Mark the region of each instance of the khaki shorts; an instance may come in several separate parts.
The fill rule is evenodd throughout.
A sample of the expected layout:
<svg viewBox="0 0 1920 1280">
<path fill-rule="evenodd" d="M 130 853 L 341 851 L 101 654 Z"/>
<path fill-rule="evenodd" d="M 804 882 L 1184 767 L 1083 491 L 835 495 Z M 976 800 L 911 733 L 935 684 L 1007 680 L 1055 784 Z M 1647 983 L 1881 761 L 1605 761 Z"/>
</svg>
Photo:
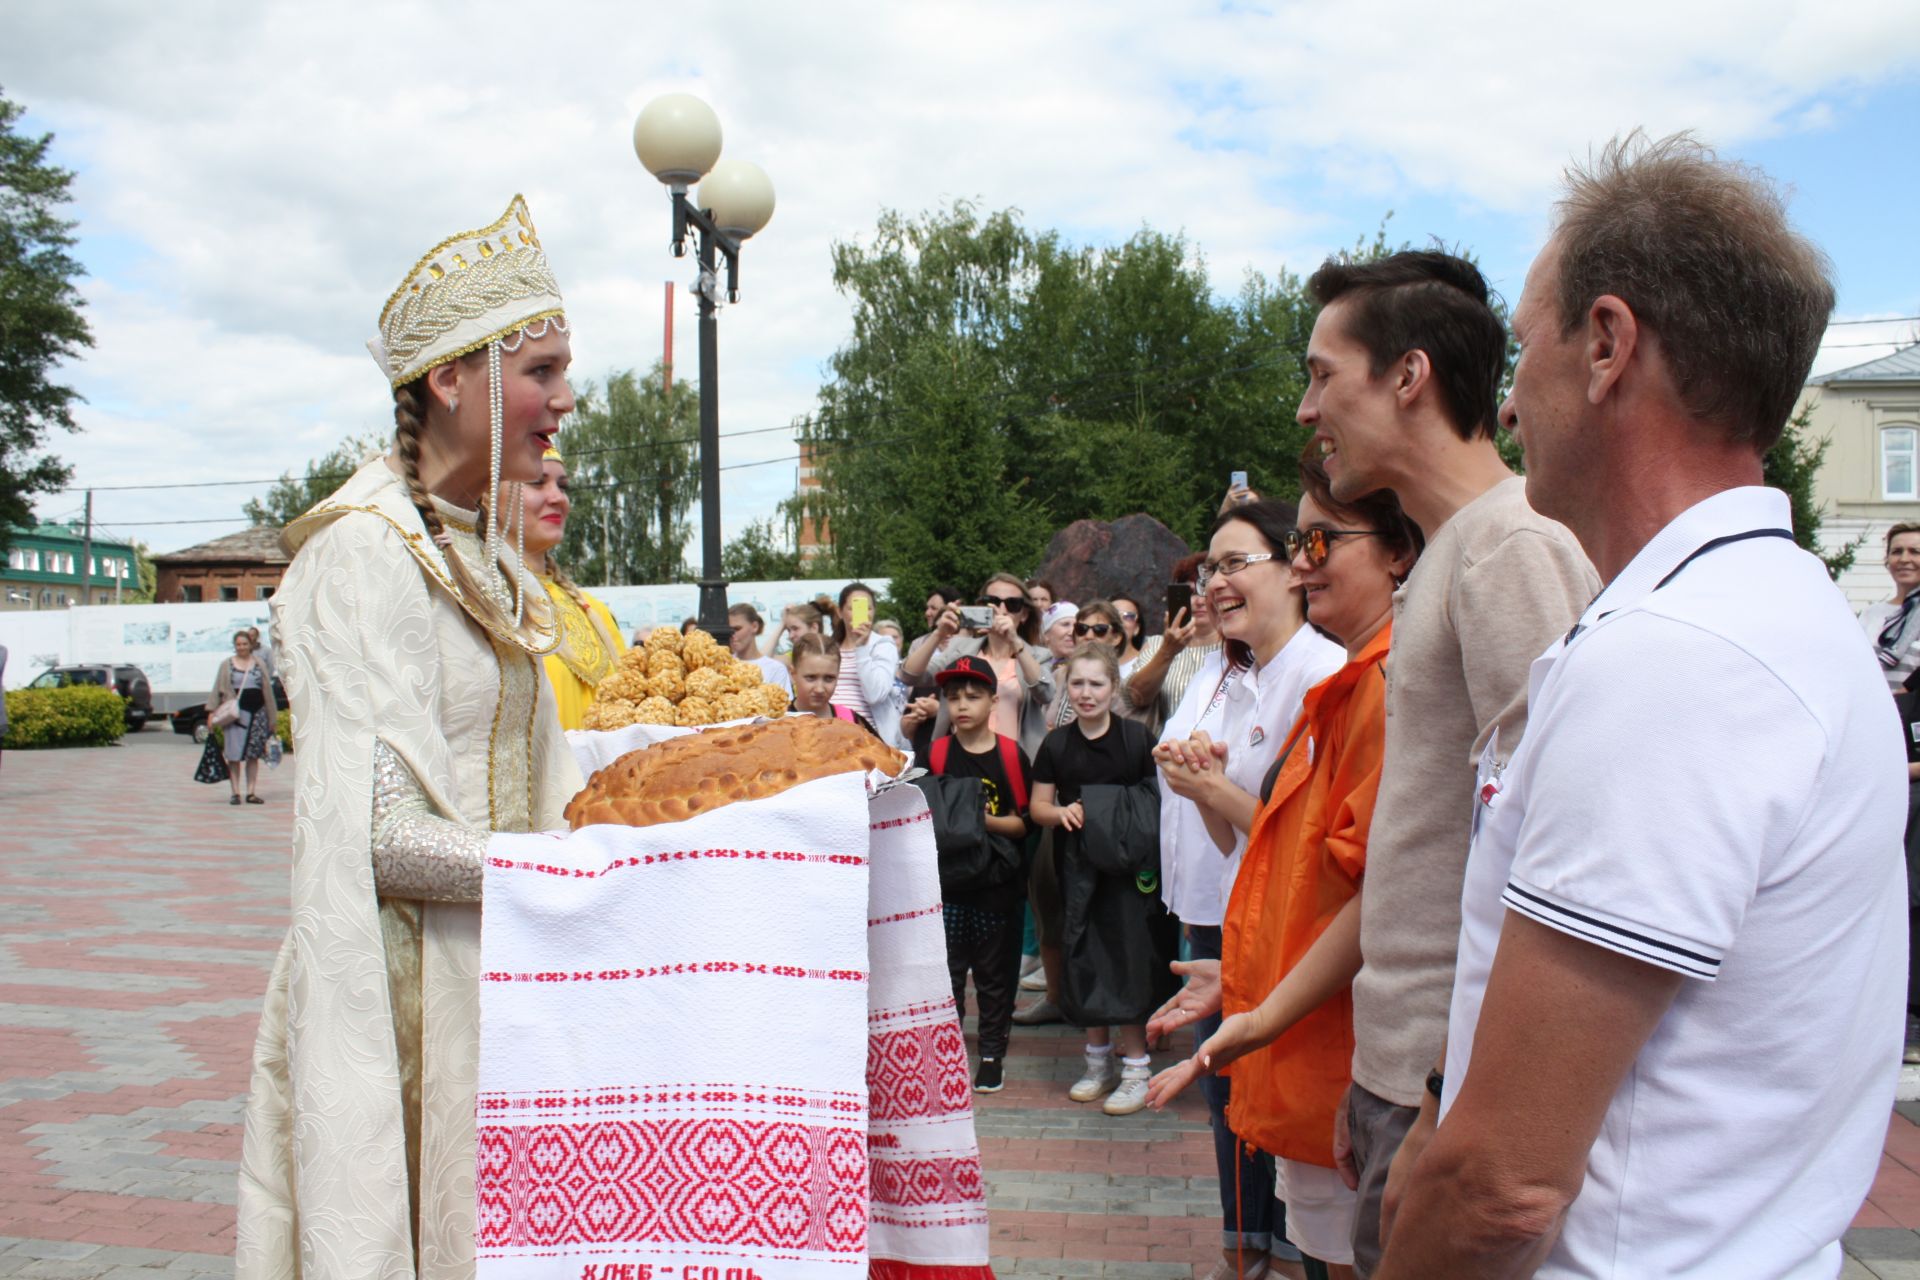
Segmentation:
<svg viewBox="0 0 1920 1280">
<path fill-rule="evenodd" d="M 1389 1167 L 1419 1113 L 1418 1108 L 1403 1107 L 1377 1097 L 1355 1082 L 1349 1093 L 1348 1117 L 1355 1164 L 1360 1174 L 1356 1208 L 1352 1230 L 1352 1260 L 1357 1276 L 1364 1280 L 1378 1268 L 1382 1253 L 1380 1234 L 1382 1199 Z"/>
</svg>

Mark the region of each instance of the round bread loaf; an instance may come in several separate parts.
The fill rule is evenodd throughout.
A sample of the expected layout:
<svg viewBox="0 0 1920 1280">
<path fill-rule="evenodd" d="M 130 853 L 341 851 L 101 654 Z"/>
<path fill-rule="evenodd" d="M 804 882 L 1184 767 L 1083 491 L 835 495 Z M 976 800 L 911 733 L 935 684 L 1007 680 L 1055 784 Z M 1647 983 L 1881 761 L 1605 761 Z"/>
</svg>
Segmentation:
<svg viewBox="0 0 1920 1280">
<path fill-rule="evenodd" d="M 626 754 L 596 773 L 564 810 L 571 829 L 600 824 L 643 826 L 686 819 L 735 802 L 769 797 L 799 784 L 844 772 L 880 770 L 894 776 L 906 762 L 904 757 L 855 724 L 809 715 L 683 736 Z"/>
</svg>

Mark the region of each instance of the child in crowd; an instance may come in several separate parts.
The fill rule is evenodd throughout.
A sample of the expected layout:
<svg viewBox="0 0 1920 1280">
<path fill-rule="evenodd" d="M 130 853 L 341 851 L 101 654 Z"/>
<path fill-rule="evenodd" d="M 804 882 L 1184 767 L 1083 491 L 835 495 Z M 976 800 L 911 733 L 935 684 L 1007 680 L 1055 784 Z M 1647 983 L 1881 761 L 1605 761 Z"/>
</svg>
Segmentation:
<svg viewBox="0 0 1920 1280">
<path fill-rule="evenodd" d="M 964 1018 L 966 984 L 971 971 L 978 1002 L 979 1065 L 974 1086 L 976 1093 L 1001 1090 L 1018 980 L 1026 879 L 1024 853 L 1029 766 L 1016 741 L 991 729 L 991 718 L 999 681 L 991 664 L 980 656 L 964 655 L 936 676 L 952 731 L 934 742 L 929 752 L 930 773 L 945 779 L 978 779 L 979 802 L 972 801 L 973 787 L 963 793 L 973 812 L 951 815 L 946 805 L 936 812 L 948 961 L 957 1009 Z M 944 795 L 936 783 L 929 798 Z M 983 807 L 984 825 L 975 819 Z"/>
<path fill-rule="evenodd" d="M 829 719 L 836 718 L 857 724 L 871 732 L 876 732 L 871 722 L 846 708 L 833 705 L 831 699 L 840 674 L 840 647 L 833 638 L 813 630 L 798 635 L 792 650 L 793 674 L 791 713 L 813 715 Z"/>
<path fill-rule="evenodd" d="M 1117 655 L 1110 644 L 1087 643 L 1073 650 L 1064 674 L 1076 719 L 1048 733 L 1034 761 L 1031 811 L 1034 822 L 1055 829 L 1056 872 L 1063 903 L 1061 1006 L 1068 1022 L 1086 1029 L 1086 1072 L 1068 1093 L 1078 1103 L 1107 1097 L 1103 1109 L 1112 1116 L 1130 1114 L 1145 1105 L 1151 1071 L 1143 1024 L 1175 986 L 1169 967 L 1177 952 L 1177 927 L 1159 897 L 1159 798 L 1150 733 L 1141 725 L 1114 713 L 1119 677 Z M 1116 1038 L 1122 1062 L 1113 1061 Z"/>
</svg>

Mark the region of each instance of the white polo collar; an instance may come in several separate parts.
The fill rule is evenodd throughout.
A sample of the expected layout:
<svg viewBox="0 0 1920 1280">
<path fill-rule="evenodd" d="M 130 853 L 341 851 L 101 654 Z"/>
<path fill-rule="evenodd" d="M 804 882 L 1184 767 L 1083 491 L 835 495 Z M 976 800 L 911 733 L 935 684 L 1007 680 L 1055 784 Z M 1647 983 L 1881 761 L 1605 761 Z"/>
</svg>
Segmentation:
<svg viewBox="0 0 1920 1280">
<path fill-rule="evenodd" d="M 1582 615 L 1573 634 L 1587 630 L 1605 616 L 1640 604 L 1690 557 L 1715 540 L 1760 530 L 1792 530 L 1791 509 L 1787 496 L 1778 490 L 1761 486 L 1745 486 L 1719 492 L 1691 506 L 1660 530 L 1613 580 L 1609 582 Z"/>
</svg>

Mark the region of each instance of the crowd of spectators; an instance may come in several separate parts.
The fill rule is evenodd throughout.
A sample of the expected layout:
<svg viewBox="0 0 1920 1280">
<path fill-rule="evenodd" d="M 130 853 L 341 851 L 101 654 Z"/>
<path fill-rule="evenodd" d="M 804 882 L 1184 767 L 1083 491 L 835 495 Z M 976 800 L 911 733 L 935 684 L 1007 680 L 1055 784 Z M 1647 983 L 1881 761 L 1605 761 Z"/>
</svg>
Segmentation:
<svg viewBox="0 0 1920 1280">
<path fill-rule="evenodd" d="M 1439 249 L 1329 262 L 1316 273 L 1297 506 L 1231 488 L 1204 550 L 1173 565 L 1164 630 L 1146 636 L 1137 597 L 1065 601 L 1050 583 L 1009 573 L 927 594 L 924 634 L 904 647 L 864 585 L 786 612 L 798 709 L 858 716 L 915 757 L 935 817 L 955 1001 L 978 1000 L 978 1091 L 1000 1090 L 1018 1026 L 1063 1020 L 1085 1032 L 1085 1067 L 1068 1096 L 1122 1117 L 1199 1085 L 1209 1106 L 1221 1192 L 1221 1280 L 1264 1276 L 1833 1276 L 1838 1243 L 1873 1178 L 1902 1042 L 1915 1062 L 1920 952 L 1899 956 L 1920 921 L 1920 895 L 1903 886 L 1920 793 L 1920 525 L 1887 534 L 1895 597 L 1856 624 L 1818 561 L 1794 547 L 1785 497 L 1761 487 L 1761 461 L 1789 414 L 1834 299 L 1822 257 L 1790 227 L 1769 184 L 1682 138 L 1621 143 L 1574 172 L 1512 321 L 1521 356 L 1502 395 L 1508 331 L 1476 266 Z M 1528 474 L 1515 476 L 1494 443 L 1503 425 L 1523 444 Z M 1152 1070 L 1177 1033 L 1195 1047 Z"/>
</svg>

